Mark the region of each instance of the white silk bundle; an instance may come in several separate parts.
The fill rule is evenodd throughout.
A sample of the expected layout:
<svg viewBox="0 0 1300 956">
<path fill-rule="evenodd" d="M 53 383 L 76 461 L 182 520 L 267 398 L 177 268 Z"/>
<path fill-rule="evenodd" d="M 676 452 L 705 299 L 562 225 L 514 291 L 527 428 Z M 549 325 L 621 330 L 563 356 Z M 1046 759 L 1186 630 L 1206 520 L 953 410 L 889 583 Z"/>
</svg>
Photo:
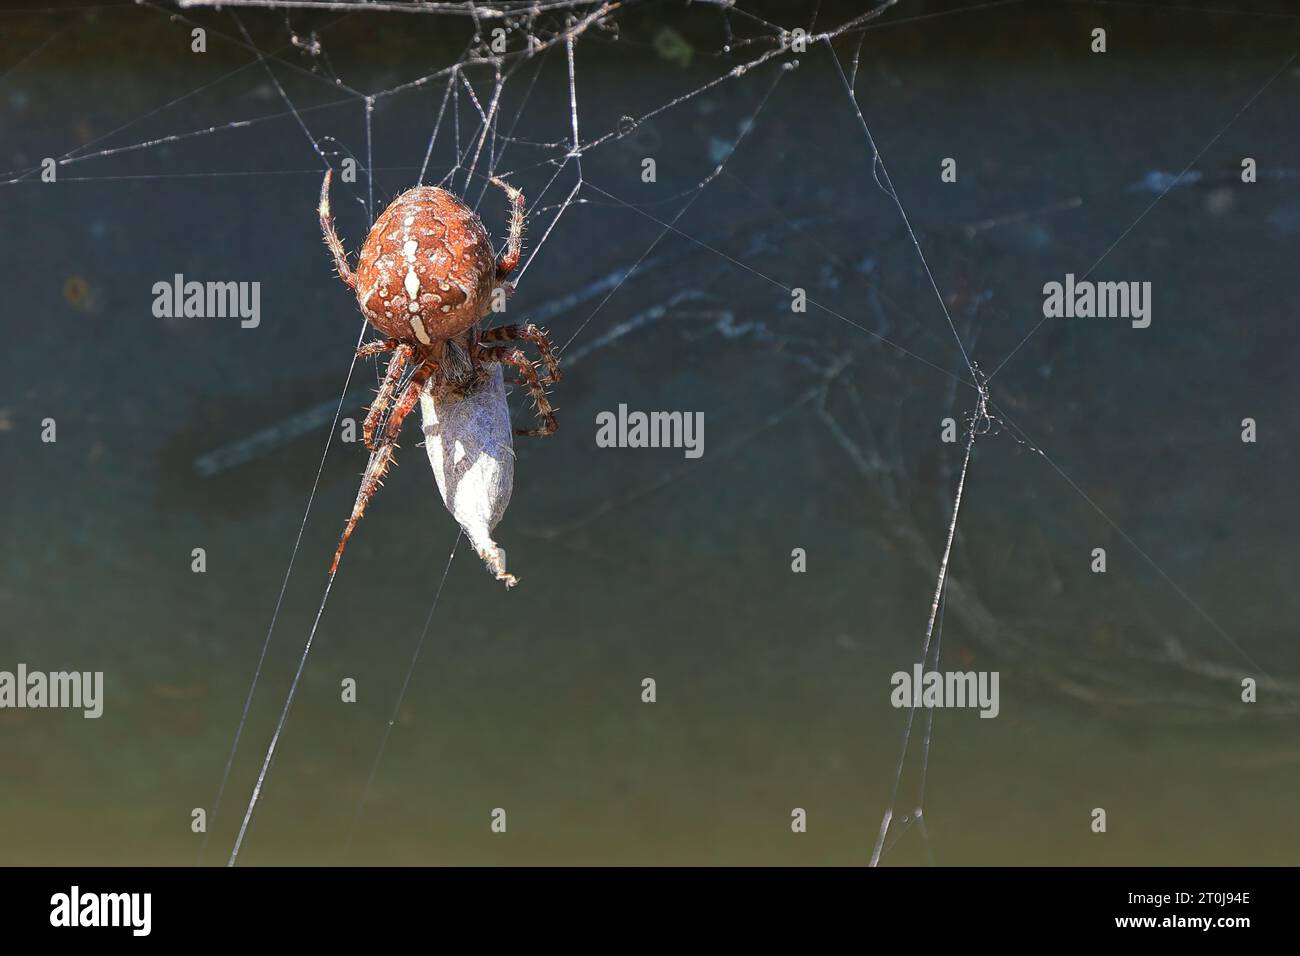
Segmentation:
<svg viewBox="0 0 1300 956">
<path fill-rule="evenodd" d="M 501 365 L 487 366 L 485 381 L 469 392 L 441 388 L 427 387 L 420 398 L 426 451 L 444 504 L 463 529 L 490 572 L 508 588 L 517 584 L 517 579 L 506 571 L 506 555 L 490 536 L 506 511 L 512 493 L 514 460 L 512 430 Z"/>
</svg>

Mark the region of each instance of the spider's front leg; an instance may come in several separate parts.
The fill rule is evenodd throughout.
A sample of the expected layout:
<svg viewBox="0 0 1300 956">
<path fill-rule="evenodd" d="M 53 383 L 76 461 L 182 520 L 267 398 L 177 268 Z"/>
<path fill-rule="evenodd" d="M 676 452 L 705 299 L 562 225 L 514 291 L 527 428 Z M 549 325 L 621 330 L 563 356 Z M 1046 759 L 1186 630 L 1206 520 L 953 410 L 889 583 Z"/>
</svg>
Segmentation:
<svg viewBox="0 0 1300 956">
<path fill-rule="evenodd" d="M 330 207 L 329 192 L 332 176 L 332 169 L 327 169 L 322 185 L 318 210 L 322 230 L 326 244 L 333 258 L 340 277 L 349 287 L 355 287 L 357 280 L 350 267 L 341 241 L 338 236 L 333 223 Z"/>
<path fill-rule="evenodd" d="M 479 345 L 477 352 L 478 359 L 482 364 L 494 363 L 513 366 L 519 371 L 522 379 L 521 383 L 527 387 L 534 402 L 536 413 L 542 423 L 540 427 L 532 429 L 516 429 L 515 434 L 523 436 L 536 437 L 548 435 L 554 432 L 558 426 L 553 411 L 534 367 L 522 350 L 506 346 L 486 348 Z"/>
<path fill-rule="evenodd" d="M 435 366 L 426 363 L 416 369 L 393 409 L 385 428 L 383 441 L 373 450 L 361 483 L 353 509 L 342 534 L 330 568 L 331 576 L 335 573 L 352 532 L 364 514 L 365 508 L 375 493 L 382 485 L 382 481 L 393 459 L 396 448 L 396 441 L 405 419 L 418 402 L 420 393 L 435 371 Z"/>
<path fill-rule="evenodd" d="M 376 447 L 373 439 L 375 430 L 382 416 L 391 402 L 399 381 L 413 353 L 413 347 L 408 344 L 397 342 L 393 349 L 394 353 L 389 363 L 385 377 L 375 399 L 371 405 L 363 425 L 363 439 L 367 449 L 373 452 Z M 378 354 L 387 348 L 388 343 L 396 340 L 368 344 L 379 347 L 366 354 Z M 364 346 L 356 353 L 361 357 L 368 346 Z"/>
<path fill-rule="evenodd" d="M 355 358 L 367 358 L 394 351 L 404 344 L 402 339 L 390 338 L 384 340 L 368 342 L 358 347 L 355 353 Z"/>
<path fill-rule="evenodd" d="M 529 323 L 522 325 L 512 325 L 497 327 L 480 333 L 480 342 L 527 341 L 535 345 L 541 358 L 547 369 L 547 375 L 539 380 L 543 385 L 558 383 L 562 377 L 558 361 L 554 353 L 546 331 Z M 527 384 L 521 381 L 515 384 Z"/>
</svg>

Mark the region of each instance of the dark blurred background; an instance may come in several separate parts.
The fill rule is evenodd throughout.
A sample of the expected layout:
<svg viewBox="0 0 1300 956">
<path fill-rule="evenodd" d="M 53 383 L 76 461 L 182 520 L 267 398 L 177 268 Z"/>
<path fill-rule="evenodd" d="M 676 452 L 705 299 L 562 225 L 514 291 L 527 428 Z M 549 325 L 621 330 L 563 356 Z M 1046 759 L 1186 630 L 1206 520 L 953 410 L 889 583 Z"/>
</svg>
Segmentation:
<svg viewBox="0 0 1300 956">
<path fill-rule="evenodd" d="M 461 544 L 366 803 L 357 806 L 456 536 L 409 424 L 398 465 L 349 545 L 241 861 L 249 863 L 860 864 L 868 861 L 895 774 L 904 713 L 889 707 L 889 675 L 918 659 L 963 450 L 939 441 L 940 421 L 974 407 L 965 364 L 893 201 L 873 181 L 870 145 L 825 42 L 716 81 L 775 49 L 772 26 L 834 30 L 863 5 L 626 3 L 574 44 L 583 187 L 568 152 L 571 97 L 563 42 L 526 59 L 518 52 L 569 27 L 566 9 L 511 21 L 499 118 L 466 195 L 500 238 L 505 204 L 482 184 L 488 167 L 522 188 L 529 201 L 528 262 L 509 316 L 544 321 L 568 359 L 554 438 L 518 441 L 515 497 L 497 535 L 523 583 L 507 594 Z M 1042 284 L 1100 263 L 1093 278 L 1152 282 L 1152 327 L 1102 320 L 1049 320 L 996 373 L 989 390 L 1008 425 L 976 443 L 954 547 L 942 635 L 943 666 L 1001 672 L 1001 716 L 942 710 L 936 717 L 924 801 L 928 835 L 899 822 L 885 864 L 1285 864 L 1297 861 L 1296 439 L 1296 249 L 1300 228 L 1297 15 L 1288 3 L 1214 12 L 1149 4 L 1011 3 L 974 6 L 907 0 L 833 43 L 964 344 L 989 374 L 1042 318 Z M 361 315 L 324 251 L 314 208 L 325 161 L 359 160 L 357 183 L 335 182 L 338 229 L 355 252 L 374 212 L 418 179 L 441 182 L 479 124 L 466 83 L 456 83 L 431 146 L 447 75 L 456 62 L 485 110 L 495 78 L 469 17 L 347 11 L 179 10 L 160 4 L 0 10 L 0 251 L 8 272 L 0 446 L 4 450 L 0 668 L 104 670 L 105 713 L 0 710 L 0 863 L 189 863 L 201 858 L 190 811 L 211 807 L 348 372 Z M 223 862 L 314 616 L 366 454 L 334 435 L 205 863 Z M 705 412 L 705 453 L 596 448 L 594 418 L 619 406 Z M 261 282 L 261 323 L 153 317 L 153 283 L 186 279 Z M 920 724 L 904 769 L 896 819 L 911 812 L 919 780 Z M 342 414 L 360 418 L 377 371 L 357 365 Z M 32 171 L 44 156 L 64 158 L 54 184 Z M 1244 676 L 1261 681 L 1259 704 L 1239 702 Z M 494 807 L 508 810 L 509 834 L 489 832 Z M 808 810 L 808 833 L 790 833 L 791 808 Z M 1089 832 L 1092 808 L 1107 808 L 1108 833 Z M 1259 182 L 1241 184 L 1242 157 L 1258 161 Z M 939 182 L 942 158 L 958 160 L 958 182 Z M 1108 550 L 1107 574 L 1089 572 L 1094 547 Z M 1258 443 L 1239 440 L 1244 417 L 1259 421 Z M 642 678 L 656 678 L 658 703 L 640 702 Z M 193 28 L 207 29 L 207 53 L 190 52 Z M 794 547 L 807 549 L 807 573 L 790 572 Z M 358 681 L 358 702 L 339 702 L 346 677 Z M 57 443 L 40 441 L 42 419 L 57 420 Z M 1096 27 L 1107 30 L 1107 53 L 1088 50 Z M 816 303 L 793 315 L 788 287 Z"/>
</svg>

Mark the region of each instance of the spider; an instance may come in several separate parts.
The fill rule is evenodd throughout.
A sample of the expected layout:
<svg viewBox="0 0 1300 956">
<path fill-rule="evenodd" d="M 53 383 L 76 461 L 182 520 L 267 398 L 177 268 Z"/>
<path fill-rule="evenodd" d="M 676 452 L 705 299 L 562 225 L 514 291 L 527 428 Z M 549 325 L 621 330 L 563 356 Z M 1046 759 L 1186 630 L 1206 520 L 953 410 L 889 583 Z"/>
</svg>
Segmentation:
<svg viewBox="0 0 1300 956">
<path fill-rule="evenodd" d="M 333 223 L 328 198 L 333 170 L 326 170 L 318 210 L 324 239 L 343 282 L 355 291 L 365 319 L 386 338 L 359 346 L 357 358 L 392 353 L 384 379 L 363 423 L 363 439 L 371 454 L 352 512 L 341 537 L 329 573 L 335 573 L 348 540 L 391 464 L 402 425 L 426 387 L 468 391 L 485 380 L 484 364 L 512 365 L 521 376 L 511 382 L 528 388 L 540 422 L 538 427 L 516 430 L 516 435 L 549 436 L 558 426 L 543 386 L 560 381 L 560 369 L 545 331 L 530 323 L 479 330 L 498 288 L 508 295 L 513 287 L 506 281 L 520 261 L 524 220 L 524 194 L 495 176 L 489 181 L 504 191 L 512 207 L 508 238 L 501 258 L 494 260 L 489 237 L 479 217 L 454 195 L 438 187 L 418 186 L 401 193 L 375 221 L 359 254 L 357 270 L 353 271 Z M 517 346 L 490 344 L 526 341 L 535 344 L 547 374 L 539 378 L 536 367 Z M 399 383 L 409 366 L 412 372 L 399 393 Z M 378 438 L 380 423 L 387 411 L 388 417 Z"/>
</svg>

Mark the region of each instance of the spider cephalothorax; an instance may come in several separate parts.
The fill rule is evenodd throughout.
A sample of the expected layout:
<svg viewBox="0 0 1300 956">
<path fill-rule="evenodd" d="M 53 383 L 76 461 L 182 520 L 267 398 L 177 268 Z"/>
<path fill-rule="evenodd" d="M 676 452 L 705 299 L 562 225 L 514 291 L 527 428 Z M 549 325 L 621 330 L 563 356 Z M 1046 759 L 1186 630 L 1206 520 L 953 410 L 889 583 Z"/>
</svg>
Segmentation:
<svg viewBox="0 0 1300 956">
<path fill-rule="evenodd" d="M 560 381 L 559 367 L 544 331 L 531 324 L 503 326 L 483 331 L 477 325 L 491 310 L 494 290 L 511 291 L 507 280 L 520 260 L 524 219 L 523 193 L 493 176 L 491 182 L 505 191 L 512 205 L 509 235 L 502 257 L 494 259 L 489 237 L 478 216 L 454 195 L 437 187 L 418 186 L 400 194 L 374 222 L 353 272 L 333 225 L 329 204 L 330 170 L 322 183 L 319 212 L 323 234 L 342 280 L 354 290 L 367 321 L 388 338 L 363 345 L 356 354 L 365 357 L 392 352 L 387 372 L 363 426 L 363 437 L 371 455 L 354 508 L 336 551 L 331 573 L 336 569 L 348 539 L 391 462 L 402 423 L 426 388 L 459 390 L 472 387 L 481 380 L 481 365 L 495 363 L 514 367 L 520 375 L 514 382 L 529 388 L 541 425 L 516 432 L 522 435 L 548 435 L 556 429 L 555 418 L 542 386 Z M 515 346 L 488 343 L 527 341 L 535 344 L 547 371 L 540 379 L 534 364 Z M 411 373 L 399 395 L 399 385 L 409 366 Z M 375 435 L 386 412 L 388 416 L 378 440 Z"/>
</svg>

